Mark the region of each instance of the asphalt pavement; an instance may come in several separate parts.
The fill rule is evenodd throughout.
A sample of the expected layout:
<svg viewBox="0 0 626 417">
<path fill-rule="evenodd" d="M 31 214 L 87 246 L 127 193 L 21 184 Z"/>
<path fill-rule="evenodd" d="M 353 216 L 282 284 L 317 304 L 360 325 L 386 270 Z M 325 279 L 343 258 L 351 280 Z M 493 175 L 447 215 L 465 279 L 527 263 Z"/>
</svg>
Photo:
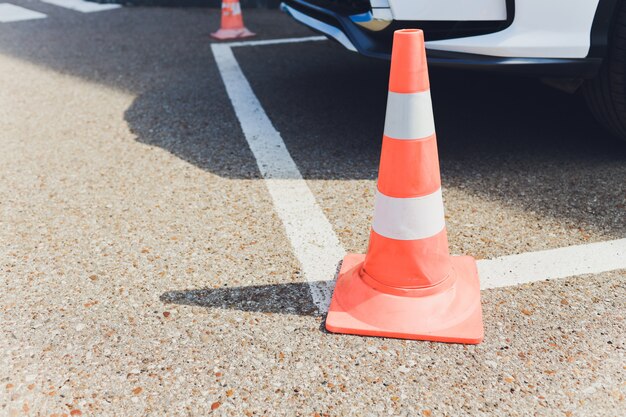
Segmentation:
<svg viewBox="0 0 626 417">
<path fill-rule="evenodd" d="M 220 25 L 217 9 L 125 8 L 86 14 L 34 0 L 17 0 L 12 3 L 46 15 L 38 19 L 0 24 L 0 415 L 105 415 L 284 415 L 288 416 L 403 415 L 620 416 L 625 410 L 626 269 L 486 290 L 482 291 L 485 341 L 473 346 L 336 335 L 324 331 L 324 317 L 311 298 L 310 289 L 227 94 L 211 48 L 210 33 Z M 607 135 L 587 112 L 582 98 L 554 90 L 533 79 L 492 74 L 431 69 L 431 84 L 451 252 L 481 259 L 626 238 L 626 146 Z M 346 252 L 364 253 L 367 246 L 387 95 L 388 63 L 358 56 L 329 41 L 233 47 L 236 60 Z M 315 36 L 278 11 L 244 10 L 245 23 L 264 40 Z"/>
</svg>

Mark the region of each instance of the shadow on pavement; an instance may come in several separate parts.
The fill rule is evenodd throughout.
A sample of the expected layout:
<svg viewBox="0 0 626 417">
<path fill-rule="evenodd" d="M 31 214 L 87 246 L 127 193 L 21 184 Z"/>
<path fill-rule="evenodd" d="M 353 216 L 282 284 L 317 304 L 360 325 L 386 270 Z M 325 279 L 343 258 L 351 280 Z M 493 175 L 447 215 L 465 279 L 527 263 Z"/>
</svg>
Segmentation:
<svg viewBox="0 0 626 417">
<path fill-rule="evenodd" d="M 626 146 L 613 140 L 593 121 L 580 97 L 568 95 L 541 85 L 537 80 L 457 71 L 434 70 L 430 72 L 444 186 L 462 188 L 475 195 L 559 219 L 619 238 L 626 235 Z M 209 34 L 220 18 L 216 11 L 197 9 L 149 9 L 135 8 L 90 15 L 67 13 L 60 17 L 1 28 L 0 53 L 134 94 L 136 98 L 123 116 L 139 142 L 163 149 L 204 170 L 223 177 L 237 179 L 259 178 L 258 169 L 241 131 L 211 53 Z M 239 48 L 234 53 L 270 119 L 281 134 L 306 180 L 355 180 L 376 178 L 386 99 L 388 63 L 353 55 L 328 41 L 318 43 Z M 250 28 L 269 37 L 279 38 L 310 35 L 311 33 L 276 11 L 250 10 L 247 16 Z"/>
<path fill-rule="evenodd" d="M 208 288 L 192 290 L 179 290 L 166 292 L 160 296 L 160 300 L 165 303 L 193 306 L 238 310 L 242 311 L 301 315 L 313 316 L 318 314 L 316 306 L 311 301 L 309 283 L 293 283 L 227 288 Z"/>
<path fill-rule="evenodd" d="M 457 187 L 482 198 L 567 222 L 572 227 L 600 231 L 607 236 L 623 237 L 626 233 L 626 144 L 612 138 L 593 119 L 580 95 L 570 95 L 545 86 L 537 79 L 431 68 L 431 85 L 444 187 Z M 273 58 L 272 48 L 238 48 L 236 55 L 253 88 L 307 179 L 375 179 L 384 120 L 387 85 L 387 64 L 354 56 L 321 44 L 308 45 L 305 52 L 292 45 L 281 45 L 279 57 L 295 57 L 286 70 L 272 72 L 259 70 L 260 65 L 276 68 L 278 58 Z"/>
</svg>

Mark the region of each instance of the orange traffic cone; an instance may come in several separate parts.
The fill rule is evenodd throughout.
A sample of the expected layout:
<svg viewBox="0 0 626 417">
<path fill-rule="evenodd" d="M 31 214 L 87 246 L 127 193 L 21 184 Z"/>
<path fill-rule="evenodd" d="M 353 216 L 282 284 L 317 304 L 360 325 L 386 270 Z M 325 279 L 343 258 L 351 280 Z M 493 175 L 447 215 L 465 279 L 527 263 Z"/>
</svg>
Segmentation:
<svg viewBox="0 0 626 417">
<path fill-rule="evenodd" d="M 481 342 L 484 334 L 477 267 L 474 259 L 468 256 L 451 257 L 448 250 L 435 131 L 432 111 L 423 32 L 411 29 L 394 32 L 388 100 L 373 223 L 367 255 L 350 254 L 345 257 L 339 274 L 326 321 L 326 328 L 331 332 L 445 342 L 476 344 Z"/>
<path fill-rule="evenodd" d="M 222 40 L 241 38 L 250 37 L 255 35 L 255 33 L 251 32 L 244 26 L 243 21 L 241 8 L 239 0 L 223 0 L 221 10 L 222 10 L 221 21 L 221 26 L 219 30 L 210 34 L 215 38 Z"/>
</svg>

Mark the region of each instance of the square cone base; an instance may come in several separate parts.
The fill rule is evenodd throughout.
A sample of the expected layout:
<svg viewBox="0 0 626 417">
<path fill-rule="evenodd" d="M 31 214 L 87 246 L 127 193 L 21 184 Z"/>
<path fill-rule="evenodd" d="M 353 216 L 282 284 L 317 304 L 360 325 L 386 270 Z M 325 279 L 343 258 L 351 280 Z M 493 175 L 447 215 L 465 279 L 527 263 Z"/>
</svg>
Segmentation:
<svg viewBox="0 0 626 417">
<path fill-rule="evenodd" d="M 326 329 L 331 332 L 358 335 L 420 340 L 452 343 L 477 344 L 483 340 L 484 332 L 478 274 L 475 260 L 468 256 L 451 257 L 452 265 L 452 275 L 447 279 L 454 279 L 453 284 L 444 290 L 433 294 L 420 296 L 395 295 L 382 292 L 370 286 L 361 279 L 361 272 L 364 255 L 349 254 L 344 259 L 333 295 L 326 321 Z"/>
<path fill-rule="evenodd" d="M 232 29 L 220 29 L 210 35 L 217 39 L 221 40 L 225 40 L 245 38 L 255 36 L 256 34 L 248 30 L 247 28 L 243 27 L 244 28 Z"/>
</svg>

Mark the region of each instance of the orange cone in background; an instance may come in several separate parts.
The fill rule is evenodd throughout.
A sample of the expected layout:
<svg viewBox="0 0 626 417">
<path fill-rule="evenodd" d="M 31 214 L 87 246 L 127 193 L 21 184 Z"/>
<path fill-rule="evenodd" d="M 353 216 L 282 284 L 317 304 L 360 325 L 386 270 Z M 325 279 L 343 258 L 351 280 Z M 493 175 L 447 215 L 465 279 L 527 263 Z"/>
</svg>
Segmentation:
<svg viewBox="0 0 626 417">
<path fill-rule="evenodd" d="M 345 257 L 339 274 L 326 321 L 326 327 L 330 332 L 445 342 L 475 344 L 480 343 L 484 335 L 478 274 L 475 260 L 468 256 L 451 257 L 448 250 L 435 131 L 431 102 L 423 32 L 419 30 L 396 30 L 394 37 L 387 107 L 373 222 L 367 255 L 350 254 Z"/>
<path fill-rule="evenodd" d="M 220 40 L 225 40 L 255 36 L 255 33 L 251 32 L 244 26 L 243 21 L 241 8 L 239 0 L 223 0 L 221 9 L 222 13 L 221 18 L 221 27 L 217 32 L 211 33 L 211 36 Z"/>
</svg>

